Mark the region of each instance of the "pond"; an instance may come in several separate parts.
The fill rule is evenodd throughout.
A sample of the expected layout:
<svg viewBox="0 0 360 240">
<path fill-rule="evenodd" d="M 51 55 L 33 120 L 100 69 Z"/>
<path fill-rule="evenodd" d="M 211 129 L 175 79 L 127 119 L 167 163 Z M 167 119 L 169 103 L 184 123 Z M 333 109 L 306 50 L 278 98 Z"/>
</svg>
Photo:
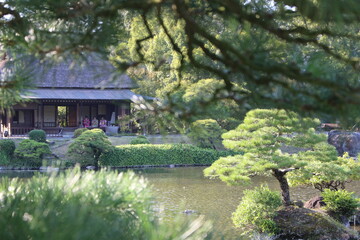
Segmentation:
<svg viewBox="0 0 360 240">
<path fill-rule="evenodd" d="M 206 219 L 212 221 L 215 229 L 216 235 L 215 239 L 241 239 L 239 230 L 234 228 L 231 221 L 231 214 L 235 211 L 245 189 L 251 189 L 266 182 L 270 188 L 275 190 L 279 190 L 278 184 L 274 178 L 268 177 L 254 177 L 252 185 L 246 186 L 228 186 L 224 183 L 218 180 L 211 180 L 203 176 L 203 171 L 204 167 L 188 167 L 184 168 L 158 168 L 138 169 L 132 170 L 147 178 L 152 188 L 157 201 L 156 205 L 160 212 L 160 216 L 166 220 L 171 219 L 180 214 L 191 217 L 191 216 L 204 215 Z M 297 187 L 291 189 L 292 196 L 292 200 L 307 200 L 312 197 L 318 195 L 318 191 L 310 187 Z M 33 175 L 34 171 L 21 171 L 17 172 L 11 171 L 0 171 L 0 176 L 19 177 L 27 178 Z M 348 190 L 360 193 L 360 185 L 357 181 L 347 185 Z M 196 212 L 191 214 L 185 214 L 184 210 L 190 210 Z"/>
</svg>

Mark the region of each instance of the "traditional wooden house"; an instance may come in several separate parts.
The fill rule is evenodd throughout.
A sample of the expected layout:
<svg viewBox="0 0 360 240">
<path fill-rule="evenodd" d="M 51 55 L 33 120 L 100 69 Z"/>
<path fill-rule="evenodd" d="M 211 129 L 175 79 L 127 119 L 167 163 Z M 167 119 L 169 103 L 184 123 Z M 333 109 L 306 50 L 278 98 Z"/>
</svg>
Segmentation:
<svg viewBox="0 0 360 240">
<path fill-rule="evenodd" d="M 24 135 L 33 129 L 43 129 L 49 134 L 59 134 L 62 129 L 74 129 L 82 126 L 83 120 L 86 117 L 91 120 L 95 118 L 99 120 L 102 118 L 106 119 L 108 124 L 115 124 L 116 117 L 130 114 L 130 102 L 139 96 L 130 90 L 136 87 L 132 80 L 125 74 L 115 74 L 114 68 L 109 62 L 94 56 L 88 58 L 80 64 L 69 60 L 55 64 L 44 63 L 42 64 L 38 61 L 32 61 L 33 89 L 24 90 L 23 97 L 28 100 L 25 104 L 15 104 L 11 116 L 3 113 L 0 118 L 0 136 L 9 135 Z"/>
</svg>

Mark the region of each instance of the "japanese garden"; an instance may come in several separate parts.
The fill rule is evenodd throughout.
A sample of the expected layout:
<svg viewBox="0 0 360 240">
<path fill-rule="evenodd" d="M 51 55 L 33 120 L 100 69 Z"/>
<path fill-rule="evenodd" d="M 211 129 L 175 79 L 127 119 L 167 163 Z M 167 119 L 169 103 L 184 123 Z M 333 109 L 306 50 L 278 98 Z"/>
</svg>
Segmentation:
<svg viewBox="0 0 360 240">
<path fill-rule="evenodd" d="M 196 0 L 2 0 L 0 7 L 0 239 L 68 240 L 73 239 L 218 239 L 269 240 L 282 239 L 341 240 L 360 239 L 360 164 L 358 155 L 360 150 L 360 3 L 356 0 L 214 0 L 210 1 Z"/>
</svg>

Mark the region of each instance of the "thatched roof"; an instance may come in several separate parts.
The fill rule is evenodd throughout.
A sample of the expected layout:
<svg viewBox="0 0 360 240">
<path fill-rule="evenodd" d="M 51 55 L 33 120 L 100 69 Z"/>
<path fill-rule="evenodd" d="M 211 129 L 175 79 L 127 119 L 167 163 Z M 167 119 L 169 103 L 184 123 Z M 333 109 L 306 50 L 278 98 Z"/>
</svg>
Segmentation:
<svg viewBox="0 0 360 240">
<path fill-rule="evenodd" d="M 24 70 L 25 71 L 31 72 L 31 81 L 34 87 L 41 88 L 69 88 L 92 89 L 96 88 L 107 89 L 129 89 L 136 88 L 136 86 L 132 80 L 128 75 L 117 72 L 113 65 L 112 65 L 106 60 L 96 55 L 92 54 L 87 56 L 83 59 L 74 61 L 72 58 L 61 62 L 40 61 L 31 57 L 23 58 L 22 59 L 25 63 L 28 69 Z M 6 68 L 11 68 L 11 64 L 5 64 L 8 59 L 0 61 L 0 73 Z"/>
</svg>

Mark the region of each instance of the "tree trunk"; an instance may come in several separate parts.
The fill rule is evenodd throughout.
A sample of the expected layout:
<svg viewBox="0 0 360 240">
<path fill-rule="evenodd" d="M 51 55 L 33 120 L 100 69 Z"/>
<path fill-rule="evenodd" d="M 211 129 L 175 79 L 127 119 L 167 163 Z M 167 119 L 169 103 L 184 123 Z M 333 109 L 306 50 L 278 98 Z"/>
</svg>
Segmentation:
<svg viewBox="0 0 360 240">
<path fill-rule="evenodd" d="M 276 169 L 273 169 L 273 176 L 279 181 L 281 190 L 282 192 L 282 199 L 283 205 L 288 206 L 291 204 L 290 197 L 289 187 L 288 182 L 285 176 L 286 172 L 282 172 Z"/>
</svg>

